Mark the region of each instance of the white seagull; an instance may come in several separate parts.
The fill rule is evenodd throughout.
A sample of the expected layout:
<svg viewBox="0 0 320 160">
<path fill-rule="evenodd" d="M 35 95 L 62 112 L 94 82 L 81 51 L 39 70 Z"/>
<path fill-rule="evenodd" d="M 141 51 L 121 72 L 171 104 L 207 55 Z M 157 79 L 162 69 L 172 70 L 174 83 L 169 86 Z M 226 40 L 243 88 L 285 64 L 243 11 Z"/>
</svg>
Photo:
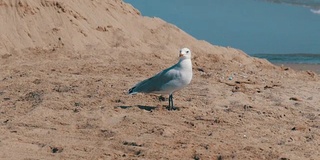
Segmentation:
<svg viewBox="0 0 320 160">
<path fill-rule="evenodd" d="M 160 72 L 154 76 L 148 79 L 142 81 L 138 83 L 128 91 L 129 94 L 144 93 L 167 94 L 169 94 L 169 110 L 170 110 L 174 109 L 173 102 L 173 93 L 185 87 L 191 82 L 192 78 L 192 72 L 191 51 L 187 48 L 182 48 L 180 51 L 179 58 L 180 56 L 179 62 L 174 65 Z"/>
</svg>

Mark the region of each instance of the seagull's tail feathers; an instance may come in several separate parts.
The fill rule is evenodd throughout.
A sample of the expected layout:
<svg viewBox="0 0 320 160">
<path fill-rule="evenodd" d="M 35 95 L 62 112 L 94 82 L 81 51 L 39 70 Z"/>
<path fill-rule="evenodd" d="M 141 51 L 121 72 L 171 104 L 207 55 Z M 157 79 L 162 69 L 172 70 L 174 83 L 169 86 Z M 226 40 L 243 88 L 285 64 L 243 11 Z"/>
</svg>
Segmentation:
<svg viewBox="0 0 320 160">
<path fill-rule="evenodd" d="M 136 94 L 139 93 L 135 91 L 136 87 L 133 87 L 129 89 L 128 94 L 134 95 L 132 94 Z"/>
<path fill-rule="evenodd" d="M 136 94 L 140 92 L 141 93 L 151 93 L 157 89 L 152 85 L 152 84 L 150 80 L 154 78 L 153 77 L 151 78 L 150 78 L 140 82 L 130 89 L 129 88 L 128 94 Z"/>
</svg>

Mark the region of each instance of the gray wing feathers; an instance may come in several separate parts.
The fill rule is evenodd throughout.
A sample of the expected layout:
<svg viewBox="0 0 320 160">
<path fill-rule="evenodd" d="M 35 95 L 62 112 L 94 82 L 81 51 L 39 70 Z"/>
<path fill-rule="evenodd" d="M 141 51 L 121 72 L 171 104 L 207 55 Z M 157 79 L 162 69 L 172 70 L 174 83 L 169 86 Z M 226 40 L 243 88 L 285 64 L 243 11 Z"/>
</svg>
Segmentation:
<svg viewBox="0 0 320 160">
<path fill-rule="evenodd" d="M 140 82 L 130 89 L 129 90 L 129 94 L 135 94 L 139 92 L 146 93 L 150 93 L 158 91 L 162 90 L 161 89 L 162 85 L 167 83 L 173 79 L 175 78 L 174 72 L 170 72 L 172 67 L 169 68 L 148 79 L 144 80 Z"/>
</svg>

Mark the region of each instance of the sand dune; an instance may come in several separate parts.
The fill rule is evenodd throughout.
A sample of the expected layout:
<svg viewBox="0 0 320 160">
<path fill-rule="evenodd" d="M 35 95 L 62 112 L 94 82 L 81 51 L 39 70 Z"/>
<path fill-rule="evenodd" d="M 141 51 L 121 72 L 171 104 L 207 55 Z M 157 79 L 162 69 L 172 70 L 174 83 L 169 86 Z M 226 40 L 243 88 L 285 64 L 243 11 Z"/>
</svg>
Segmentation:
<svg viewBox="0 0 320 160">
<path fill-rule="evenodd" d="M 320 93 L 319 76 L 312 72 L 296 72 L 289 68 L 275 66 L 264 60 L 250 57 L 238 49 L 216 46 L 194 38 L 177 27 L 158 18 L 143 17 L 136 9 L 120 0 L 91 0 L 0 0 L 0 133 L 0 159 L 319 159 L 320 129 Z M 180 109 L 176 111 L 166 111 L 167 101 L 156 95 L 127 95 L 127 90 L 137 82 L 151 76 L 177 62 L 179 48 L 187 47 L 191 49 L 194 75 L 191 85 L 175 94 L 175 105 Z"/>
</svg>

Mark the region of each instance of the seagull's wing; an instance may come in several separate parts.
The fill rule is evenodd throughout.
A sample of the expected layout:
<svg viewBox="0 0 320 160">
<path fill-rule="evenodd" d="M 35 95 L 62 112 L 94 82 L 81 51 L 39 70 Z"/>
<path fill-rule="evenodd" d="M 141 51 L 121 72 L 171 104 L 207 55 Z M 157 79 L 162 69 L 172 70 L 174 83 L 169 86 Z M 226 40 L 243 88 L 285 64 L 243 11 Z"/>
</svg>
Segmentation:
<svg viewBox="0 0 320 160">
<path fill-rule="evenodd" d="M 154 76 L 148 79 L 142 81 L 137 84 L 132 88 L 129 90 L 129 94 L 134 94 L 139 92 L 146 93 L 167 93 L 167 90 L 171 88 L 172 84 L 173 83 L 181 76 L 179 70 L 175 69 L 175 65 L 171 67 L 166 69 L 160 72 Z"/>
</svg>

